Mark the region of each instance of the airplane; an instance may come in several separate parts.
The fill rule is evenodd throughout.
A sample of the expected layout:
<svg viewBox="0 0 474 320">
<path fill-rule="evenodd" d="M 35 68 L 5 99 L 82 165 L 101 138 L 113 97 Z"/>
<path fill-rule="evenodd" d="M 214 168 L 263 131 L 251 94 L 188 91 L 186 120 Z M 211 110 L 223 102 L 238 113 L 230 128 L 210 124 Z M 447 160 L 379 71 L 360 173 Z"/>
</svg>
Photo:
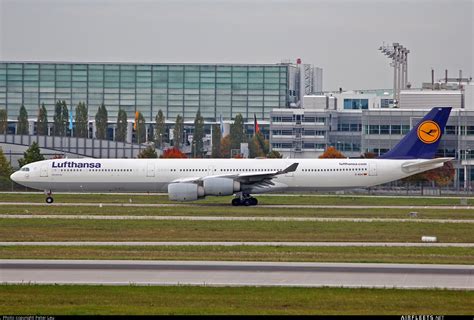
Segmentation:
<svg viewBox="0 0 474 320">
<path fill-rule="evenodd" d="M 193 201 L 209 196 L 225 196 L 234 195 L 231 205 L 256 206 L 259 201 L 251 195 L 284 190 L 338 190 L 373 186 L 397 180 L 422 172 L 440 167 L 452 158 L 434 158 L 438 146 L 452 107 L 435 107 L 406 135 L 402 138 L 398 144 L 380 157 L 372 159 L 358 158 L 330 159 L 96 159 L 90 158 L 45 160 L 27 164 L 10 176 L 13 181 L 29 188 L 44 190 L 47 203 L 53 203 L 52 193 L 58 191 L 83 192 L 167 192 L 170 200 L 177 201 Z"/>
</svg>

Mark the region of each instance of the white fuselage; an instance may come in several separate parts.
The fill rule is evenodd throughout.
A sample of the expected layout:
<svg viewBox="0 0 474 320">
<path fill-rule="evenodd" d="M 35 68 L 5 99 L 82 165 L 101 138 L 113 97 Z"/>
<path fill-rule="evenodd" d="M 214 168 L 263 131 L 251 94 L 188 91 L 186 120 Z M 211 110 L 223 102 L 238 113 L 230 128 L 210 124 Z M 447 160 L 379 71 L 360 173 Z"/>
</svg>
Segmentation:
<svg viewBox="0 0 474 320">
<path fill-rule="evenodd" d="M 412 160 L 366 159 L 54 159 L 31 163 L 15 173 L 12 178 L 20 184 L 36 189 L 55 191 L 92 192 L 166 192 L 168 184 L 181 179 L 187 179 L 251 173 L 260 173 L 280 171 L 293 164 L 298 163 L 296 171 L 275 176 L 272 180 L 285 186 L 285 190 L 298 189 L 327 190 L 368 187 L 400 179 L 419 172 L 438 167 L 438 164 L 413 172 L 408 172 L 401 166 L 410 163 L 423 163 L 429 160 L 418 159 Z"/>
</svg>

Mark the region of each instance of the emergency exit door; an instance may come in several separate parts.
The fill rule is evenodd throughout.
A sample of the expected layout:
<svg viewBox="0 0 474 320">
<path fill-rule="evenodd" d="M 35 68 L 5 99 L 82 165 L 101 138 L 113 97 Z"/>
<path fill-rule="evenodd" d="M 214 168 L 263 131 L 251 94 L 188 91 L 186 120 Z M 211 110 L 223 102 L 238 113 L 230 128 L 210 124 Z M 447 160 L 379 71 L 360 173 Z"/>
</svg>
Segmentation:
<svg viewBox="0 0 474 320">
<path fill-rule="evenodd" d="M 48 177 L 48 166 L 44 165 L 46 166 L 42 166 L 41 169 L 40 173 L 40 177 Z"/>
<path fill-rule="evenodd" d="M 375 163 L 370 163 L 369 166 L 369 176 L 377 176 L 377 164 Z"/>
<path fill-rule="evenodd" d="M 148 163 L 147 166 L 147 177 L 154 177 L 155 175 L 155 164 L 153 163 Z"/>
</svg>

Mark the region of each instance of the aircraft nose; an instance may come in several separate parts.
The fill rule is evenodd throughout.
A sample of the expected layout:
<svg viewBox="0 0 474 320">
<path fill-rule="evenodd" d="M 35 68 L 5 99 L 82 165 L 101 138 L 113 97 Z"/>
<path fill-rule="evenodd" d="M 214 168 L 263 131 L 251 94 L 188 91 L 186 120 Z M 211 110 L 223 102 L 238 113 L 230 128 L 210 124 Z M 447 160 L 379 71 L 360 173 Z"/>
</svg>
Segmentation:
<svg viewBox="0 0 474 320">
<path fill-rule="evenodd" d="M 15 173 L 11 174 L 10 179 L 13 181 L 18 183 L 19 181 L 20 183 L 20 174 L 21 176 L 20 172 L 16 171 L 18 172 L 13 172 Z"/>
</svg>

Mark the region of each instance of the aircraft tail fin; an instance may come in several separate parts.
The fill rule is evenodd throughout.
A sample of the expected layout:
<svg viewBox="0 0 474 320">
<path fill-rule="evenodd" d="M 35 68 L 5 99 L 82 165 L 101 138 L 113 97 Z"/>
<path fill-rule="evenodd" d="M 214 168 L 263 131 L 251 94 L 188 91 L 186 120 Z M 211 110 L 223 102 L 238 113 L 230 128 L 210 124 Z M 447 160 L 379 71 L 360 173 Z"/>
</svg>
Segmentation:
<svg viewBox="0 0 474 320">
<path fill-rule="evenodd" d="M 378 158 L 385 159 L 432 159 L 435 155 L 446 125 L 452 107 L 435 107 L 415 126 L 411 130 L 397 145 Z"/>
</svg>

